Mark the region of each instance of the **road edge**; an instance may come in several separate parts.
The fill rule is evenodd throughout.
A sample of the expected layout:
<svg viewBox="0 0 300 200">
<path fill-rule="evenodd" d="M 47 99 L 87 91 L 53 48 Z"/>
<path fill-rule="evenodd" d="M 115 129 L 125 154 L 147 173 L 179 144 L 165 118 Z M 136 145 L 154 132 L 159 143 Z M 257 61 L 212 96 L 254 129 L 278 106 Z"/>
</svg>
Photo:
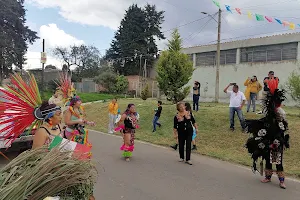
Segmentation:
<svg viewBox="0 0 300 200">
<path fill-rule="evenodd" d="M 205 157 L 209 159 L 211 159 L 217 161 L 224 162 L 233 166 L 241 168 L 251 172 L 253 171 L 250 168 L 243 165 L 238 164 L 216 158 L 205 155 L 200 154 L 198 153 L 194 153 L 195 155 Z M 135 140 L 135 142 L 137 142 L 143 144 L 149 145 L 155 147 L 161 148 L 164 149 L 171 150 L 171 149 L 164 146 L 159 145 L 148 142 L 143 141 L 139 140 Z M 111 136 L 112 137 L 121 138 L 121 136 L 113 134 L 111 134 L 95 130 L 89 129 L 91 131 L 102 134 L 103 135 Z M 289 177 L 284 178 L 286 179 L 293 182 L 300 183 L 300 179 Z"/>
</svg>

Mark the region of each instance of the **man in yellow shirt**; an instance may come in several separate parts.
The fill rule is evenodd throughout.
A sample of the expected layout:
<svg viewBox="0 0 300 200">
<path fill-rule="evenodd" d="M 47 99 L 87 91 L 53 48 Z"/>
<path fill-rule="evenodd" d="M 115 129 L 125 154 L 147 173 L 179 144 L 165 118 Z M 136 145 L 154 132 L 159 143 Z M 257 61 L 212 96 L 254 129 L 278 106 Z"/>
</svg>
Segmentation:
<svg viewBox="0 0 300 200">
<path fill-rule="evenodd" d="M 108 106 L 109 114 L 109 122 L 108 133 L 113 134 L 115 131 L 114 132 L 115 124 L 116 117 L 118 113 L 118 106 L 117 99 L 115 98 L 113 98 L 111 102 L 110 102 Z"/>
</svg>

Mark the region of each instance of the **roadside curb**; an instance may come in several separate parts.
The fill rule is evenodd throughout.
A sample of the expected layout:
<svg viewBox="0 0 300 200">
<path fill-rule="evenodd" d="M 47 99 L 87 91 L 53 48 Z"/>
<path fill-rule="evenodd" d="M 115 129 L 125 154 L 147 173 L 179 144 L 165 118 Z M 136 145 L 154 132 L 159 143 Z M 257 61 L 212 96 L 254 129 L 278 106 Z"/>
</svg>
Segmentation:
<svg viewBox="0 0 300 200">
<path fill-rule="evenodd" d="M 222 160 L 220 159 L 205 155 L 203 155 L 199 153 L 195 153 L 196 155 L 208 158 L 214 160 L 227 163 L 233 166 L 241 168 L 248 171 L 252 172 L 252 171 L 249 167 L 234 163 L 227 161 Z M 145 142 L 140 140 L 135 140 L 135 142 L 137 142 L 141 144 L 145 144 L 150 146 L 157 147 L 163 149 L 171 150 L 171 149 L 164 146 L 154 144 L 149 142 Z M 112 134 L 110 134 L 103 132 L 90 129 L 88 130 L 105 135 L 117 138 L 121 138 L 123 137 L 118 135 Z M 293 182 L 300 183 L 300 180 L 295 178 L 288 177 L 284 178 L 286 179 Z"/>
</svg>

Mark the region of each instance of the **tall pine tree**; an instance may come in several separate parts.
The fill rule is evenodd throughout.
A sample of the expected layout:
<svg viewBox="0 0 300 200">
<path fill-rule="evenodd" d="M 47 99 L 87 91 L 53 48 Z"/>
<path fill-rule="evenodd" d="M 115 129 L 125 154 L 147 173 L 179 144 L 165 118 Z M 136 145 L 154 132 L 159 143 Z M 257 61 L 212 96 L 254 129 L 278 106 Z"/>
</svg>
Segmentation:
<svg viewBox="0 0 300 200">
<path fill-rule="evenodd" d="M 12 71 L 12 67 L 14 64 L 17 68 L 22 69 L 22 65 L 24 64 L 25 60 L 24 56 L 28 48 L 28 44 L 32 44 L 38 38 L 37 33 L 29 29 L 29 27 L 25 25 L 26 21 L 25 15 L 26 11 L 24 7 L 24 0 L 0 0 L 0 47 L 0 81 L 8 75 Z"/>
<path fill-rule="evenodd" d="M 158 54 L 158 49 L 156 43 L 156 39 L 166 39 L 161 31 L 161 25 L 164 21 L 164 11 L 157 11 L 155 5 L 150 5 L 148 4 L 143 8 L 138 7 L 135 3 L 129 7 L 123 19 L 122 20 L 119 28 L 116 32 L 110 48 L 106 53 L 105 59 L 110 60 L 114 60 L 114 67 L 120 74 L 127 75 L 136 75 L 140 73 L 140 60 L 143 66 L 145 59 L 147 59 L 147 68 L 152 67 L 154 60 L 154 56 Z M 140 55 L 144 55 L 141 58 Z"/>
</svg>

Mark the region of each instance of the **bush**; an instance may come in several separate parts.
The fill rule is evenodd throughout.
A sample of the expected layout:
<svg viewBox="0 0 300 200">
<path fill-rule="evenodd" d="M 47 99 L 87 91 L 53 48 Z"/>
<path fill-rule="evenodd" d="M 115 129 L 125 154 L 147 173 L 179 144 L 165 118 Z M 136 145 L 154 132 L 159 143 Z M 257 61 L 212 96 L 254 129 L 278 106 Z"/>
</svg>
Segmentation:
<svg viewBox="0 0 300 200">
<path fill-rule="evenodd" d="M 286 82 L 287 91 L 295 101 L 299 104 L 300 104 L 300 75 L 296 72 L 292 72 L 288 79 L 287 84 Z"/>
<path fill-rule="evenodd" d="M 143 89 L 141 93 L 141 97 L 143 100 L 147 100 L 147 99 L 149 96 L 149 87 L 147 83 L 146 85 Z"/>
<path fill-rule="evenodd" d="M 127 78 L 123 75 L 119 75 L 116 77 L 116 81 L 114 85 L 115 87 L 115 92 L 119 94 L 124 94 L 128 89 L 128 87 L 129 83 Z"/>
</svg>

